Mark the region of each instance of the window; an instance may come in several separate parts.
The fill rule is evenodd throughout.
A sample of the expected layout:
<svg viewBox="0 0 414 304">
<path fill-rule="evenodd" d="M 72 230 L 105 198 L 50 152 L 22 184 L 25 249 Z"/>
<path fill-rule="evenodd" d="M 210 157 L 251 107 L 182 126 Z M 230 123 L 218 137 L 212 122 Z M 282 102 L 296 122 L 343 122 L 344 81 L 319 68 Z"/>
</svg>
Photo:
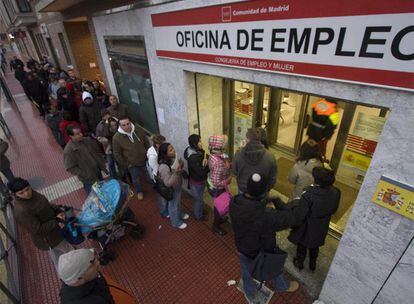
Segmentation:
<svg viewBox="0 0 414 304">
<path fill-rule="evenodd" d="M 21 13 L 25 13 L 30 12 L 32 11 L 31 7 L 27 0 L 17 0 L 16 2 L 18 6 Z"/>
<path fill-rule="evenodd" d="M 67 64 L 68 65 L 72 65 L 71 60 L 67 46 L 64 38 L 63 33 L 58 33 L 58 36 L 64 53 Z"/>
</svg>

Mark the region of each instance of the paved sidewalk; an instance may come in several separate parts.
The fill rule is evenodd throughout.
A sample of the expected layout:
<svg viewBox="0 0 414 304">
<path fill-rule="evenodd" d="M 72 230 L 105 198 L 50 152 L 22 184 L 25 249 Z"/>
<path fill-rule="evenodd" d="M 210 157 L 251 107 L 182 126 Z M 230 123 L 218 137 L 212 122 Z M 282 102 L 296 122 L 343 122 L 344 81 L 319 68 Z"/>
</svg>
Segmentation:
<svg viewBox="0 0 414 304">
<path fill-rule="evenodd" d="M 123 238 L 112 247 L 116 255 L 116 260 L 105 267 L 104 271 L 132 291 L 138 303 L 177 303 L 181 304 L 192 303 L 246 303 L 241 293 L 233 286 L 226 286 L 229 280 L 238 280 L 240 275 L 237 253 L 234 246 L 233 235 L 230 233 L 224 237 L 218 237 L 211 232 L 210 223 L 201 223 L 190 219 L 188 228 L 184 230 L 173 229 L 168 220 L 160 219 L 155 202 L 155 194 L 148 184 L 144 188 L 145 197 L 143 201 L 132 200 L 130 205 L 139 221 L 146 229 L 145 237 L 141 240 L 134 240 L 128 237 Z M 21 114 L 9 104 L 3 101 L 3 113 L 13 135 L 9 142 L 10 146 L 8 153 L 15 175 L 27 178 L 36 190 L 47 192 L 49 197 L 53 197 L 53 203 L 64 204 L 80 207 L 86 196 L 79 182 L 64 170 L 62 149 L 56 144 L 50 131 L 39 116 L 38 112 L 25 96 L 20 85 L 14 78 L 13 74 L 8 74 L 7 82 Z M 37 250 L 32 244 L 27 233 L 19 229 L 19 240 L 23 304 L 54 304 L 59 303 L 58 297 L 59 281 L 47 253 Z M 280 304 L 295 303 L 311 303 L 307 294 L 301 287 L 296 293 L 275 293 L 271 302 Z M 189 198 L 184 197 L 184 209 L 190 206 Z M 96 245 L 91 243 L 81 245 L 86 246 Z"/>
</svg>

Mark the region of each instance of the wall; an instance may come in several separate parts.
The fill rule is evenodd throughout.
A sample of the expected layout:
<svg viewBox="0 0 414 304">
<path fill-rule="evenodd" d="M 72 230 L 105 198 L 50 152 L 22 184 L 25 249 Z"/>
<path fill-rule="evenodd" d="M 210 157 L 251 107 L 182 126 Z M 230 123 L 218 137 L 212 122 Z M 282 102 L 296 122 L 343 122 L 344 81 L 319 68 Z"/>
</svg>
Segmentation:
<svg viewBox="0 0 414 304">
<path fill-rule="evenodd" d="M 110 15 L 97 17 L 93 19 L 111 91 L 116 92 L 104 41 L 105 35 L 144 35 L 154 92 L 156 106 L 165 108 L 165 124 L 160 124 L 161 133 L 174 143 L 180 155 L 187 144 L 188 128 L 188 109 L 195 109 L 186 105 L 196 103 L 191 98 L 194 94 L 187 94 L 185 71 L 197 72 L 305 92 L 320 96 L 331 96 L 339 99 L 364 103 L 390 108 L 391 111 L 382 133 L 379 144 L 363 184 L 319 298 L 327 303 L 354 304 L 371 303 L 408 246 L 414 230 L 414 222 L 371 203 L 377 182 L 383 174 L 409 184 L 414 184 L 414 134 L 412 130 L 412 117 L 414 117 L 414 94 L 402 91 L 316 79 L 223 67 L 157 58 L 155 54 L 155 43 L 149 14 L 228 2 L 229 1 L 207 0 L 184 1 Z M 407 289 L 398 295 L 404 299 L 410 299 L 411 290 Z"/>
<path fill-rule="evenodd" d="M 93 80 L 97 78 L 101 78 L 101 73 L 99 68 L 94 45 L 92 40 L 91 31 L 90 33 L 88 22 L 84 21 L 79 22 L 64 22 L 65 27 L 67 36 L 69 41 L 68 48 L 70 47 L 74 56 L 76 62 L 77 70 L 79 77 L 83 79 Z M 89 63 L 94 63 L 95 67 L 90 67 Z"/>
<path fill-rule="evenodd" d="M 67 69 L 68 65 L 71 64 L 77 69 L 77 67 L 69 42 L 65 29 L 64 25 L 62 21 L 56 21 L 47 23 L 48 30 L 57 58 L 62 69 Z M 66 42 L 66 46 L 67 46 L 71 61 L 70 63 L 66 60 L 64 52 L 58 36 L 59 33 L 62 33 Z"/>
</svg>

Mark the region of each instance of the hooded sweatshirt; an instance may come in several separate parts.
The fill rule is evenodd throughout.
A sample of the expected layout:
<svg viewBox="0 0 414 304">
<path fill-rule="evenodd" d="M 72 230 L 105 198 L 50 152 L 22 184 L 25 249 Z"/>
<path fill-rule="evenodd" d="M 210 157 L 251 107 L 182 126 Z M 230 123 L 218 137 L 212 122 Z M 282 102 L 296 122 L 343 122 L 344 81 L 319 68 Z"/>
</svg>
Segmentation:
<svg viewBox="0 0 414 304">
<path fill-rule="evenodd" d="M 87 131 L 91 132 L 95 132 L 97 126 L 101 120 L 100 108 L 98 104 L 95 102 L 90 103 L 92 104 L 86 104 L 85 101 L 88 98 L 93 100 L 93 99 L 92 95 L 88 92 L 84 91 L 82 95 L 83 104 L 81 106 L 79 110 L 79 120 L 87 129 Z"/>
<path fill-rule="evenodd" d="M 251 141 L 246 144 L 246 146 L 236 152 L 233 163 L 233 172 L 236 177 L 239 191 L 244 193 L 247 192 L 247 182 L 250 176 L 254 173 L 258 173 L 268 181 L 267 189 L 270 190 L 276 184 L 277 166 L 275 158 L 273 154 L 266 150 L 262 143 L 259 141 Z"/>
<path fill-rule="evenodd" d="M 209 149 L 211 153 L 208 160 L 208 166 L 210 171 L 208 175 L 208 183 L 211 188 L 220 189 L 224 189 L 227 185 L 230 174 L 229 169 L 229 165 L 227 159 L 227 155 L 223 151 L 226 145 L 227 136 L 221 135 L 214 135 L 209 137 Z"/>
</svg>

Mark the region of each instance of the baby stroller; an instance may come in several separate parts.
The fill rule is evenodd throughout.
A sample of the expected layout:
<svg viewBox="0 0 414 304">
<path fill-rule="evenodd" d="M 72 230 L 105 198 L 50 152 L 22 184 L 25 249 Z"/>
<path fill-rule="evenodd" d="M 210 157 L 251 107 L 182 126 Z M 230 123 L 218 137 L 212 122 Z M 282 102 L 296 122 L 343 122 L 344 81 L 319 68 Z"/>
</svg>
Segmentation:
<svg viewBox="0 0 414 304">
<path fill-rule="evenodd" d="M 101 248 L 99 255 L 101 265 L 106 265 L 115 258 L 113 253 L 108 248 L 108 246 L 126 234 L 136 239 L 142 238 L 144 231 L 142 227 L 135 222 L 135 216 L 132 210 L 128 207 L 128 203 L 133 194 L 128 185 L 115 179 L 98 182 L 92 186 L 92 190 L 82 207 L 81 211 L 76 217 L 66 214 L 65 218 L 68 219 L 65 229 L 72 225 L 82 234 L 91 239 L 97 240 Z"/>
</svg>

